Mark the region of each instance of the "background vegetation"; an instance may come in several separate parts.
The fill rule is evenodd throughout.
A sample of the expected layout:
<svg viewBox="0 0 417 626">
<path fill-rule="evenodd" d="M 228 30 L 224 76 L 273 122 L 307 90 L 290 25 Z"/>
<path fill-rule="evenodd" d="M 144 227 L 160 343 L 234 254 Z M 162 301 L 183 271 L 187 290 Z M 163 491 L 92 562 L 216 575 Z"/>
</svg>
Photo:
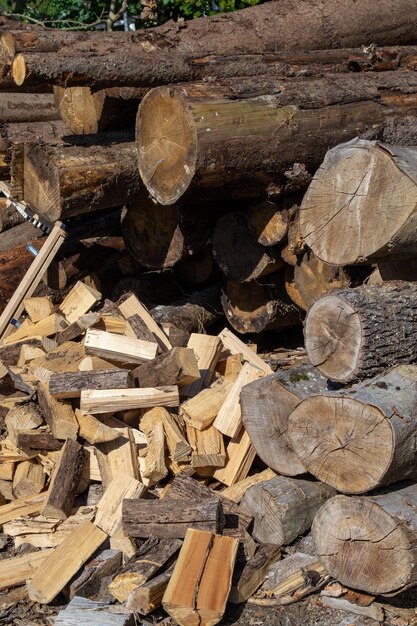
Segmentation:
<svg viewBox="0 0 417 626">
<path fill-rule="evenodd" d="M 126 10 L 130 24 L 135 23 L 136 27 L 153 26 L 162 23 L 168 19 L 187 19 L 239 9 L 262 2 L 264 0 L 0 0 L 0 10 L 3 15 L 13 16 L 23 21 L 40 24 L 47 28 L 54 27 L 71 29 L 90 28 L 123 29 L 122 19 Z"/>
</svg>

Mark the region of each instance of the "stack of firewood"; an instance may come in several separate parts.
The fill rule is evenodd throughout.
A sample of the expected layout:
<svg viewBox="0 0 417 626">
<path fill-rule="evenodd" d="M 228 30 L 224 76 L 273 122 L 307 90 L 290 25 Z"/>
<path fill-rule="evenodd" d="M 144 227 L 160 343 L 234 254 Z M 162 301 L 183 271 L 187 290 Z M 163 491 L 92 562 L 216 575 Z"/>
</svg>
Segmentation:
<svg viewBox="0 0 417 626">
<path fill-rule="evenodd" d="M 132 616 L 165 610 L 179 625 L 218 623 L 228 602 L 283 606 L 321 589 L 323 605 L 355 609 L 355 590 L 361 591 L 361 613 L 393 621 L 410 617 L 373 600 L 378 594 L 396 594 L 417 584 L 417 484 L 417 456 L 417 353 L 415 348 L 417 223 L 417 92 L 416 1 L 378 3 L 343 0 L 312 6 L 308 0 L 282 0 L 231 14 L 131 33 L 68 32 L 36 29 L 3 20 L 0 32 L 0 300 L 16 305 L 10 318 L 0 317 L 0 412 L 4 422 L 0 451 L 0 525 L 14 545 L 0 567 L 3 608 L 28 599 L 45 605 L 62 599 L 68 604 L 56 624 L 89 623 L 127 624 Z M 305 351 L 266 358 L 236 335 L 301 326 L 304 320 Z M 312 527 L 315 554 L 280 555 Z M 34 255 L 41 255 L 44 276 L 28 272 Z M 297 364 L 274 372 L 272 364 Z M 45 240 L 51 228 L 57 239 Z"/>
</svg>

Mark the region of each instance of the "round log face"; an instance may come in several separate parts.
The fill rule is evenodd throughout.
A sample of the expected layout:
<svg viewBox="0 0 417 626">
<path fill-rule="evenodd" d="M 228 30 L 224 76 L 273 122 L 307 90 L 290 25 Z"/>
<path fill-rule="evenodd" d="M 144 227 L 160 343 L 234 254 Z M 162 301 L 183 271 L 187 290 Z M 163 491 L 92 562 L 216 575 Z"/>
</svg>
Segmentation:
<svg viewBox="0 0 417 626">
<path fill-rule="evenodd" d="M 21 86 L 25 80 L 26 76 L 26 64 L 25 59 L 23 54 L 18 54 L 14 59 L 12 63 L 11 69 L 11 73 L 14 81 L 16 85 Z"/>
<path fill-rule="evenodd" d="M 372 257 L 384 256 L 389 252 L 389 243 L 413 212 L 417 203 L 417 186 L 404 171 L 400 169 L 388 150 L 377 144 L 360 140 L 354 140 L 345 144 L 340 145 L 328 152 L 322 165 L 317 172 L 303 200 L 300 211 L 300 230 L 305 242 L 322 261 L 334 264 L 345 265 L 363 262 Z M 381 252 L 385 247 L 388 252 Z"/>
<path fill-rule="evenodd" d="M 380 410 L 375 407 L 347 397 L 325 396 L 314 396 L 305 400 L 296 407 L 289 419 L 288 433 L 291 444 L 301 462 L 311 474 L 342 492 L 355 494 L 368 492 L 380 484 L 392 461 L 394 450 L 394 438 L 392 429 L 389 421 Z"/>
<path fill-rule="evenodd" d="M 168 88 L 162 87 L 153 90 L 145 96 L 139 108 L 136 127 L 137 137 L 139 170 L 143 181 L 149 191 L 158 202 L 165 205 L 172 204 L 181 197 L 193 178 L 195 171 L 197 148 L 197 132 L 193 116 L 190 110 L 179 93 Z"/>
<path fill-rule="evenodd" d="M 317 555 L 323 563 L 329 573 L 342 584 L 374 595 L 395 592 L 407 584 L 412 566 L 411 562 L 410 543 L 402 527 L 377 504 L 366 498 L 349 498 L 345 496 L 336 496 L 324 504 L 318 512 L 313 523 L 312 532 Z"/>
<path fill-rule="evenodd" d="M 360 319 L 354 308 L 340 297 L 334 295 L 330 295 L 321 298 L 311 307 L 307 315 L 305 326 L 305 346 L 311 363 L 318 368 L 323 375 L 333 380 L 343 382 L 352 379 L 357 368 L 361 352 L 361 340 L 362 336 Z"/>
</svg>

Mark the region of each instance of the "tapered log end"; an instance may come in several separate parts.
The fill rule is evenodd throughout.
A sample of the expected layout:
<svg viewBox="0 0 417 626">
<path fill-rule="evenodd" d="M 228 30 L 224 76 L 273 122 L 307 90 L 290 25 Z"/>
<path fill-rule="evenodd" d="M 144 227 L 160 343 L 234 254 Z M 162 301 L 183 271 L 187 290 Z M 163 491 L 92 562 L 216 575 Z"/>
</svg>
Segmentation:
<svg viewBox="0 0 417 626">
<path fill-rule="evenodd" d="M 12 63 L 11 70 L 11 74 L 14 81 L 16 85 L 21 86 L 25 82 L 27 71 L 25 58 L 23 54 L 18 54 L 14 59 Z"/>
<path fill-rule="evenodd" d="M 292 447 L 305 468 L 317 478 L 344 493 L 355 494 L 368 492 L 383 483 L 384 477 L 391 464 L 395 446 L 393 432 L 389 422 L 380 410 L 373 405 L 364 403 L 352 398 L 329 396 L 312 396 L 299 404 L 292 413 L 289 420 L 288 433 Z"/>
<path fill-rule="evenodd" d="M 331 575 L 343 585 L 375 595 L 394 592 L 407 585 L 413 566 L 413 553 L 405 529 L 379 506 L 370 499 L 341 496 L 339 495 L 326 502 L 318 512 L 313 523 L 312 532 L 317 555 Z"/>
<path fill-rule="evenodd" d="M 347 382 L 353 380 L 360 363 L 362 339 L 362 331 L 360 317 L 353 307 L 338 295 L 329 295 L 321 298 L 312 305 L 308 312 L 305 325 L 305 346 L 311 363 L 318 368 L 323 375 L 332 380 L 340 382 Z"/>
<path fill-rule="evenodd" d="M 151 90 L 144 98 L 138 110 L 136 126 L 139 170 L 143 181 L 151 195 L 162 205 L 169 205 L 175 203 L 184 193 L 191 183 L 195 172 L 197 149 L 197 135 L 195 121 L 184 99 L 179 92 L 168 87 L 162 87 Z"/>
<path fill-rule="evenodd" d="M 330 149 L 304 197 L 300 210 L 300 232 L 305 242 L 322 261 L 336 265 L 346 265 L 364 262 L 368 259 L 382 257 L 393 253 L 390 243 L 415 209 L 417 202 L 417 185 L 407 172 L 415 169 L 415 157 L 412 150 L 403 149 L 398 160 L 389 147 L 373 142 L 356 139 Z M 410 241 L 404 240 L 404 244 L 410 245 Z M 400 244 L 400 253 L 404 252 Z"/>
</svg>

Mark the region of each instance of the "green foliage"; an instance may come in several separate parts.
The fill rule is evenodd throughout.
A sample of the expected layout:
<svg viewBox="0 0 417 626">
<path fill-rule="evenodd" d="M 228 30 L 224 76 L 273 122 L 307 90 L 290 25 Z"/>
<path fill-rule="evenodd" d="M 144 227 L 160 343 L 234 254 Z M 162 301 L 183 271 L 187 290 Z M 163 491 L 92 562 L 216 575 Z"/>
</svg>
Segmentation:
<svg viewBox="0 0 417 626">
<path fill-rule="evenodd" d="M 25 16 L 28 22 L 41 22 L 50 27 L 77 28 L 88 27 L 105 21 L 109 13 L 111 0 L 0 0 L 0 7 L 5 14 L 16 14 Z M 188 19 L 241 9 L 261 2 L 264 0 L 156 0 L 156 9 L 157 19 L 151 24 L 140 24 L 140 18 L 142 7 L 140 0 L 129 1 L 129 16 L 137 16 L 140 26 L 154 25 L 168 20 L 181 18 Z M 122 5 L 122 0 L 118 0 L 115 4 L 115 10 L 118 11 Z M 150 0 L 143 0 L 144 4 L 148 4 Z"/>
</svg>

